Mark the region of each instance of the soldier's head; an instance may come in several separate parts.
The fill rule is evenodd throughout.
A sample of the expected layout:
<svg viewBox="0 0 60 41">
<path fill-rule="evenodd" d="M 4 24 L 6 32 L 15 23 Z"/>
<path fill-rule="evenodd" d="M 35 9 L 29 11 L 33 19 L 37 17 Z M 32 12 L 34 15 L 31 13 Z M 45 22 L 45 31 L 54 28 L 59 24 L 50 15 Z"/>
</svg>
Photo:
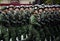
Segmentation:
<svg viewBox="0 0 60 41">
<path fill-rule="evenodd" d="M 39 15 L 38 14 L 38 10 L 34 10 L 32 14 L 35 16 Z"/>
<path fill-rule="evenodd" d="M 33 12 L 34 14 L 38 14 L 38 10 L 35 9 Z"/>
<path fill-rule="evenodd" d="M 29 10 L 29 6 L 26 6 L 25 9 L 26 10 L 28 11 Z"/>
<path fill-rule="evenodd" d="M 44 9 L 44 11 L 48 11 L 48 6 L 45 6 Z"/>
<path fill-rule="evenodd" d="M 20 11 L 23 11 L 24 9 L 24 7 L 20 7 Z"/>
<path fill-rule="evenodd" d="M 9 6 L 9 11 L 13 11 L 14 10 L 14 6 L 12 5 Z"/>
<path fill-rule="evenodd" d="M 17 5 L 15 8 L 15 11 L 19 11 L 20 9 L 19 5 L 18 7 Z"/>
<path fill-rule="evenodd" d="M 39 7 L 38 6 L 34 6 L 34 13 L 37 14 L 38 14 L 38 9 Z"/>
<path fill-rule="evenodd" d="M 33 6 L 31 6 L 30 5 L 29 10 L 33 10 Z"/>
<path fill-rule="evenodd" d="M 59 11 L 60 7 L 58 4 L 56 7 L 56 11 Z"/>
<path fill-rule="evenodd" d="M 56 8 L 53 4 L 52 9 L 54 12 L 56 9 Z"/>
<path fill-rule="evenodd" d="M 60 11 L 60 4 L 59 6 L 59 13 Z"/>
<path fill-rule="evenodd" d="M 50 6 L 48 10 L 51 12 L 52 11 L 52 7 Z"/>
<path fill-rule="evenodd" d="M 40 6 L 38 10 L 38 11 L 42 13 L 44 8 L 43 6 Z"/>
<path fill-rule="evenodd" d="M 42 12 L 43 12 L 43 9 L 40 9 L 37 11 Z"/>
<path fill-rule="evenodd" d="M 30 13 L 32 13 L 34 9 L 33 10 L 33 6 L 30 6 L 29 9 Z"/>
<path fill-rule="evenodd" d="M 20 6 L 20 11 L 23 11 L 24 9 L 24 5 Z"/>
<path fill-rule="evenodd" d="M 8 12 L 8 8 L 5 6 L 6 7 L 2 7 L 2 11 L 7 12 Z"/>
<path fill-rule="evenodd" d="M 60 8 L 58 7 L 56 8 L 57 12 Z"/>
</svg>

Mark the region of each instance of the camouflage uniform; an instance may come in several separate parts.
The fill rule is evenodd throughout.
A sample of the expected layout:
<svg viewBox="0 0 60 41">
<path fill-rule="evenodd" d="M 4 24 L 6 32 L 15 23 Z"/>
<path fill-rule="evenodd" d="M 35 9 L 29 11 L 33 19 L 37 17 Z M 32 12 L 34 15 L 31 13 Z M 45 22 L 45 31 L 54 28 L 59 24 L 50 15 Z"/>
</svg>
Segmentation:
<svg viewBox="0 0 60 41">
<path fill-rule="evenodd" d="M 37 19 L 36 15 L 32 14 L 34 15 L 31 15 L 30 20 L 31 25 L 30 26 L 30 30 L 29 28 L 30 32 L 30 33 L 29 37 L 31 41 L 39 41 L 40 40 L 40 36 L 38 30 L 37 26 L 38 27 L 40 27 L 40 24 L 38 23 L 36 17 Z"/>
<path fill-rule="evenodd" d="M 8 18 L 9 19 L 7 12 L 3 11 L 7 9 L 6 8 L 5 6 L 2 13 L 2 21 L 1 19 L 2 23 L 1 33 L 2 35 L 3 41 L 9 41 L 9 32 L 8 34 L 9 30 L 8 32 L 9 24 Z"/>
<path fill-rule="evenodd" d="M 15 17 L 14 10 L 10 10 L 9 10 L 8 15 L 9 13 L 9 17 L 10 27 L 9 28 L 10 38 L 12 38 L 12 41 L 16 41 L 16 26 Z M 13 7 L 9 7 L 9 9 L 12 8 L 13 9 Z"/>
</svg>

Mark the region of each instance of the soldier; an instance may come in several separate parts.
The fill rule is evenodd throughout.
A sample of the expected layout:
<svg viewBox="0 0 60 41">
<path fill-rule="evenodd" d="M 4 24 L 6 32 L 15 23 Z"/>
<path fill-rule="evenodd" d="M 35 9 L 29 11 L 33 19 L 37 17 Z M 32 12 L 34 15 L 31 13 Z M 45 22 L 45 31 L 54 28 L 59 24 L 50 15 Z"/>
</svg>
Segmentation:
<svg viewBox="0 0 60 41">
<path fill-rule="evenodd" d="M 22 17 L 22 28 L 21 29 L 22 32 L 21 32 L 21 36 L 24 38 L 22 40 L 24 40 L 26 38 L 26 35 L 25 35 L 26 34 L 26 26 L 25 26 L 25 23 L 26 23 L 26 17 L 25 17 L 25 7 L 23 6 L 20 7 L 20 13 Z M 22 30 L 23 30 L 23 31 Z"/>
<path fill-rule="evenodd" d="M 15 14 L 16 26 L 16 36 L 17 36 L 19 41 L 21 41 L 21 37 L 22 33 L 21 34 L 22 30 L 22 17 L 20 13 L 20 8 L 21 7 L 17 6 L 15 8 Z"/>
<path fill-rule="evenodd" d="M 30 23 L 31 23 L 30 27 L 30 31 L 29 38 L 27 39 L 31 39 L 28 41 L 39 41 L 40 39 L 39 33 L 38 30 L 38 25 L 40 27 L 41 26 L 37 21 L 37 16 L 38 12 L 39 11 L 35 10 L 34 11 L 30 18 Z"/>
<path fill-rule="evenodd" d="M 15 6 L 14 11 L 15 23 L 16 27 L 15 25 L 16 31 L 16 37 L 19 37 L 17 36 L 18 32 L 17 29 L 18 31 L 17 27 L 18 27 L 17 21 L 18 23 L 18 16 L 20 8 L 19 6 Z"/>
<path fill-rule="evenodd" d="M 59 33 L 60 29 L 59 31 L 60 27 L 59 24 L 60 26 L 59 19 L 60 15 L 59 11 L 60 7 L 59 5 L 56 5 L 56 17 L 55 17 L 57 21 L 56 20 L 57 24 L 56 26 L 58 26 L 57 29 L 58 29 L 58 33 L 56 33 L 55 41 L 59 41 L 60 39 L 60 34 L 59 36 L 60 32 Z"/>
<path fill-rule="evenodd" d="M 52 14 L 54 18 L 53 21 L 54 19 L 53 23 L 54 21 L 53 25 L 54 23 L 53 27 L 54 33 L 53 36 L 54 34 L 54 40 L 57 36 L 58 32 L 57 26 L 58 28 L 57 24 L 58 26 L 57 22 L 56 18 L 57 20 L 57 15 L 56 8 L 53 4 L 52 10 L 54 11 L 52 13 L 54 14 Z"/>
<path fill-rule="evenodd" d="M 9 13 L 8 11 L 9 15 L 10 26 L 9 30 L 10 36 L 12 39 L 12 41 L 16 41 L 16 26 L 15 28 L 16 24 L 15 19 L 14 15 L 15 17 L 14 10 L 14 6 L 9 6 Z"/>
<path fill-rule="evenodd" d="M 53 15 L 52 6 L 49 6 L 48 14 L 49 12 L 48 16 L 49 24 L 49 30 L 51 34 L 50 33 L 51 39 L 51 41 L 55 40 L 54 39 L 54 32 L 55 34 L 53 27 L 54 23 L 54 19 Z M 52 28 L 51 29 L 51 27 L 52 27 Z"/>
<path fill-rule="evenodd" d="M 56 11 L 55 10 L 56 15 L 54 19 L 56 24 L 54 25 L 56 25 L 56 29 L 58 29 L 54 32 L 56 32 L 55 39 L 58 37 L 59 37 L 59 28 L 60 30 L 59 21 L 59 5 L 55 5 Z M 54 13 L 54 15 L 55 15 L 55 14 Z"/>
<path fill-rule="evenodd" d="M 34 12 L 33 11 L 33 6 L 30 6 L 29 9 L 30 13 Z"/>
<path fill-rule="evenodd" d="M 58 25 L 59 25 L 59 9 L 60 9 L 59 5 L 56 5 L 56 14 L 57 26 L 58 32 L 59 30 L 60 29 Z"/>
<path fill-rule="evenodd" d="M 47 41 L 50 41 L 50 34 L 48 25 L 49 23 L 48 17 L 47 17 L 49 13 L 48 12 L 48 5 L 45 5 L 44 14 L 43 12 L 44 16 L 43 18 L 44 18 L 43 22 L 44 20 L 45 25 L 44 25 L 45 37 Z"/>
<path fill-rule="evenodd" d="M 1 30 L 3 41 L 9 41 L 9 30 L 8 32 L 9 24 L 10 24 L 9 21 L 8 12 L 7 14 L 8 10 L 7 7 L 3 7 L 2 10 L 2 22 L 1 20 L 2 24 L 2 29 Z"/>
<path fill-rule="evenodd" d="M 59 17 L 58 18 L 60 18 L 60 6 L 59 6 Z M 58 24 L 60 25 L 60 20 Z M 60 26 L 59 26 L 59 29 L 60 29 Z M 60 31 L 60 30 L 59 30 Z"/>
<path fill-rule="evenodd" d="M 56 29 L 55 22 L 54 17 L 55 19 L 53 11 L 55 11 L 55 9 L 54 7 L 52 11 L 52 6 L 49 6 L 48 14 L 49 12 L 48 16 L 49 24 L 49 30 L 51 34 L 50 33 L 51 37 L 51 41 L 53 41 L 55 39 L 55 35 L 54 35 L 57 30 Z M 51 29 L 51 27 L 52 27 L 52 28 Z"/>
<path fill-rule="evenodd" d="M 40 37 L 41 41 L 45 41 L 45 35 L 43 25 L 44 25 L 42 21 L 41 22 L 42 19 L 41 14 L 42 16 L 44 7 L 40 6 L 39 7 L 38 12 L 39 10 L 38 17 L 38 21 L 41 25 L 40 30 L 39 34 L 40 32 Z"/>
<path fill-rule="evenodd" d="M 23 29 L 24 27 L 25 33 L 24 32 L 24 37 L 25 39 L 27 34 L 28 36 L 29 30 L 28 32 L 29 29 L 29 23 L 30 13 L 28 5 L 27 7 L 26 5 L 24 15 L 23 16 L 23 20 L 22 20 L 24 24 Z"/>
<path fill-rule="evenodd" d="M 1 22 L 2 14 L 2 10 L 0 8 L 0 41 L 2 38 L 1 30 L 2 26 Z"/>
<path fill-rule="evenodd" d="M 21 13 L 24 12 L 25 7 L 24 6 L 20 6 L 20 14 L 24 15 Z"/>
</svg>

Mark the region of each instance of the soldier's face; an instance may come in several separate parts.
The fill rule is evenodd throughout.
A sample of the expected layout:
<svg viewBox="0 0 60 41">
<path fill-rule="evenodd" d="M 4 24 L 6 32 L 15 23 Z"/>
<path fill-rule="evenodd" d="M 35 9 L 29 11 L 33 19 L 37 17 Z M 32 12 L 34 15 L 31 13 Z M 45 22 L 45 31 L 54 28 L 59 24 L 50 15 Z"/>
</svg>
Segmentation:
<svg viewBox="0 0 60 41">
<path fill-rule="evenodd" d="M 50 9 L 49 7 L 49 11 L 52 11 L 51 7 Z"/>
<path fill-rule="evenodd" d="M 43 10 L 41 9 L 39 9 L 39 12 L 43 12 Z"/>
<path fill-rule="evenodd" d="M 29 10 L 32 10 L 32 8 L 29 8 Z"/>
<path fill-rule="evenodd" d="M 5 9 L 7 10 L 3 10 L 6 12 L 8 12 L 8 9 Z"/>
<path fill-rule="evenodd" d="M 8 9 L 5 10 L 8 11 Z"/>
<path fill-rule="evenodd" d="M 45 8 L 45 11 L 48 11 L 48 8 Z"/>
<path fill-rule="evenodd" d="M 57 12 L 59 9 L 60 8 L 56 8 Z"/>
<path fill-rule="evenodd" d="M 38 14 L 38 11 L 36 9 L 35 14 Z"/>
<path fill-rule="evenodd" d="M 19 9 L 15 9 L 15 11 L 19 11 Z"/>
<path fill-rule="evenodd" d="M 20 8 L 20 10 L 24 10 L 24 8 Z"/>
<path fill-rule="evenodd" d="M 29 10 L 27 7 L 25 10 Z"/>
<path fill-rule="evenodd" d="M 60 13 L 60 9 L 59 7 L 59 11 Z"/>
<path fill-rule="evenodd" d="M 53 11 L 55 11 L 55 8 L 52 8 Z"/>
<path fill-rule="evenodd" d="M 9 8 L 10 11 L 14 10 L 12 9 L 14 8 Z"/>
</svg>

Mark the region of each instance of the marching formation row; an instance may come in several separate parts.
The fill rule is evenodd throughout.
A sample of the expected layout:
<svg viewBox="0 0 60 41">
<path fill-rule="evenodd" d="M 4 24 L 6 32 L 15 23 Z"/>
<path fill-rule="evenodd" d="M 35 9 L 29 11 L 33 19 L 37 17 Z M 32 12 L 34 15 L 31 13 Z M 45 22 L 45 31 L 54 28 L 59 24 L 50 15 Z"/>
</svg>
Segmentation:
<svg viewBox="0 0 60 41">
<path fill-rule="evenodd" d="M 0 40 L 6 41 L 10 41 L 10 38 L 12 38 L 12 41 L 17 41 L 16 38 L 17 36 L 18 38 L 18 40 L 21 41 L 23 40 L 21 39 L 21 35 L 24 40 L 23 41 L 45 41 L 45 39 L 48 41 L 60 41 L 59 38 L 60 40 L 60 6 L 58 5 L 48 5 L 42 6 L 44 5 L 40 5 L 38 6 L 15 6 L 17 7 L 12 6 L 6 7 L 2 7 L 2 9 L 0 11 Z"/>
</svg>

